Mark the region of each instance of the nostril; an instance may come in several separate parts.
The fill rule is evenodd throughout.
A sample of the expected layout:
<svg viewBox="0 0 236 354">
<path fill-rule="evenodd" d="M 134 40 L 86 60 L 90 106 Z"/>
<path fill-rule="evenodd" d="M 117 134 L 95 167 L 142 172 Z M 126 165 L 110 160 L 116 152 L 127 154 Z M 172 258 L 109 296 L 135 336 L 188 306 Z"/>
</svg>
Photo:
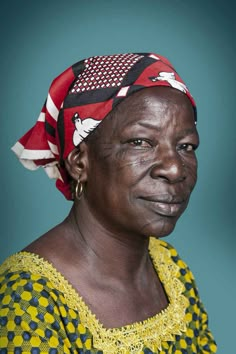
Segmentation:
<svg viewBox="0 0 236 354">
<path fill-rule="evenodd" d="M 160 179 L 164 181 L 169 182 L 169 180 L 165 175 L 161 175 L 161 173 L 158 177 L 158 179 Z M 157 178 L 156 176 L 155 178 Z"/>
<path fill-rule="evenodd" d="M 173 177 L 172 175 L 172 177 L 164 175 L 161 175 L 161 174 L 157 177 L 154 178 L 157 179 L 157 178 L 163 181 L 164 182 L 170 183 L 171 184 L 179 182 L 183 182 L 186 178 L 186 176 L 182 175 L 177 176 Z"/>
</svg>

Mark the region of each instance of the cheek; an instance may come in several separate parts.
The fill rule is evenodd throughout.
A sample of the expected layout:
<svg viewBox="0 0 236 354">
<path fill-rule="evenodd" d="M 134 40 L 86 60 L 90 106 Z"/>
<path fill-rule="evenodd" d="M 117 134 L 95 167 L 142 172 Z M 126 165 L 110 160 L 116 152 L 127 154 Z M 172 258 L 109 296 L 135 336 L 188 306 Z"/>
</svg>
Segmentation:
<svg viewBox="0 0 236 354">
<path fill-rule="evenodd" d="M 116 164 L 116 168 L 127 176 L 129 176 L 135 180 L 140 179 L 144 176 L 147 170 L 151 165 L 151 164 L 155 162 L 155 157 L 154 150 L 150 151 L 151 150 L 143 151 L 134 150 L 126 149 L 125 148 L 116 152 L 115 158 Z"/>
<path fill-rule="evenodd" d="M 190 190 L 192 191 L 197 181 L 197 160 L 196 158 L 192 160 L 192 161 L 185 164 L 186 168 L 186 171 L 187 181 L 189 185 Z"/>
</svg>

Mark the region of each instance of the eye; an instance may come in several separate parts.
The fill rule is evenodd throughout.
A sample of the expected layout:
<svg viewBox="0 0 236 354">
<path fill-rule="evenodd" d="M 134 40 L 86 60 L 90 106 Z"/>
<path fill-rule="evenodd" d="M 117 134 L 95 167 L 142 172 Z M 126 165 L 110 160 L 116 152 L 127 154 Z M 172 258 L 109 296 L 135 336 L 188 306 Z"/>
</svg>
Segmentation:
<svg viewBox="0 0 236 354">
<path fill-rule="evenodd" d="M 180 144 L 178 147 L 178 150 L 183 150 L 187 152 L 191 152 L 196 150 L 198 146 L 199 145 L 188 143 L 182 143 L 184 144 Z"/>
<path fill-rule="evenodd" d="M 128 142 L 128 144 L 134 147 L 147 148 L 153 147 L 152 146 L 152 144 L 146 139 L 140 138 L 136 138 L 134 139 L 130 139 Z"/>
</svg>

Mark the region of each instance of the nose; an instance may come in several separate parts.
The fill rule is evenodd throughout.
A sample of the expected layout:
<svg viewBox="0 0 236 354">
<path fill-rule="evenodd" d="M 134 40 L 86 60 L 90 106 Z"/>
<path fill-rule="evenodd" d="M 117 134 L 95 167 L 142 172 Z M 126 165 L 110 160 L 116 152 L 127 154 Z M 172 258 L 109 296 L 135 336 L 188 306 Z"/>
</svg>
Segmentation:
<svg viewBox="0 0 236 354">
<path fill-rule="evenodd" d="M 175 150 L 174 150 L 166 148 L 161 151 L 159 150 L 157 158 L 155 162 L 152 167 L 150 174 L 153 179 L 162 179 L 164 182 L 171 183 L 171 184 L 183 181 L 186 179 L 186 173 L 185 166 L 181 157 L 176 150 Z"/>
</svg>

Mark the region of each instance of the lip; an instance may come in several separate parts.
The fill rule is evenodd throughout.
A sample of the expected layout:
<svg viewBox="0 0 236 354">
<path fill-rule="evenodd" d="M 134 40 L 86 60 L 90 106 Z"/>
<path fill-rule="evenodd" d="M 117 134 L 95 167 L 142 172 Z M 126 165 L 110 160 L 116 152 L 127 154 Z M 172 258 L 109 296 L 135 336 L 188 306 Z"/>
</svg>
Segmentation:
<svg viewBox="0 0 236 354">
<path fill-rule="evenodd" d="M 177 196 L 167 195 L 165 195 L 160 197 L 154 196 L 150 196 L 139 198 L 141 199 L 150 206 L 152 210 L 160 215 L 165 216 L 174 217 L 178 216 L 183 209 L 183 206 L 185 201 L 184 199 Z"/>
</svg>

